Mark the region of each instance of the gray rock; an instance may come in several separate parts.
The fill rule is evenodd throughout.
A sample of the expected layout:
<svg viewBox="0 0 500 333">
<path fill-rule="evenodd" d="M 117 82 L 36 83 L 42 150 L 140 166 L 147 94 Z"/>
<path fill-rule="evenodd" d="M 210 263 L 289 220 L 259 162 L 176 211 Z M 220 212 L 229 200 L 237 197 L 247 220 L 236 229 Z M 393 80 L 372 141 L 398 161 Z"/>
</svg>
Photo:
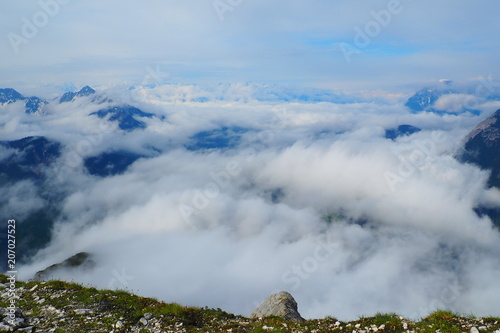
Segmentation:
<svg viewBox="0 0 500 333">
<path fill-rule="evenodd" d="M 472 327 L 470 330 L 470 333 L 479 333 L 479 331 L 476 327 Z"/>
<path fill-rule="evenodd" d="M 268 297 L 263 303 L 252 312 L 251 317 L 255 318 L 272 316 L 276 316 L 284 318 L 285 320 L 298 321 L 304 321 L 304 318 L 302 318 L 298 311 L 298 307 L 296 302 L 291 294 L 285 291 L 281 291 Z"/>
</svg>

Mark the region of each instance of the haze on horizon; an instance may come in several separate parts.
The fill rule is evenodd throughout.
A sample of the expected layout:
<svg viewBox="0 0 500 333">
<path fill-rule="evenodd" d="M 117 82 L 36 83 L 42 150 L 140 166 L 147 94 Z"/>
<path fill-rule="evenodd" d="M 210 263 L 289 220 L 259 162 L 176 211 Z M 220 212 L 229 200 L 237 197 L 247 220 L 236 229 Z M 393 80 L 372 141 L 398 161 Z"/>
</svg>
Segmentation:
<svg viewBox="0 0 500 333">
<path fill-rule="evenodd" d="M 445 78 L 462 81 L 479 77 L 500 76 L 497 63 L 500 45 L 496 35 L 500 28 L 496 15 L 500 9 L 500 3 L 492 0 L 476 2 L 464 0 L 453 1 L 369 0 L 350 1 L 300 0 L 253 1 L 206 0 L 126 2 L 122 1 L 27 0 L 11 2 L 4 1 L 0 15 L 0 86 L 17 88 L 68 84 L 102 86 L 118 84 L 139 84 L 151 69 L 160 69 L 164 83 L 201 84 L 248 82 L 292 84 L 337 89 L 401 90 L 409 84 L 433 82 Z"/>
</svg>

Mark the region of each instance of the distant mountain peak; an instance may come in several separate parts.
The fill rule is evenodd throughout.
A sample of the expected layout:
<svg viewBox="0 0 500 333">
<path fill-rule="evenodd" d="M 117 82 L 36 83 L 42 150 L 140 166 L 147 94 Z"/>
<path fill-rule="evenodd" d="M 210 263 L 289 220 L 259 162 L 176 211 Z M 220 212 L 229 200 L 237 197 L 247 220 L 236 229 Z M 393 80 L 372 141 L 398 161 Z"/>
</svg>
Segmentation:
<svg viewBox="0 0 500 333">
<path fill-rule="evenodd" d="M 61 98 L 59 102 L 61 103 L 74 101 L 76 97 L 84 97 L 92 95 L 96 93 L 94 89 L 87 85 L 82 88 L 77 92 L 73 91 L 69 92 L 66 92 Z"/>
<path fill-rule="evenodd" d="M 421 131 L 421 129 L 417 127 L 411 125 L 403 124 L 404 125 L 400 125 L 396 128 L 387 129 L 385 133 L 385 137 L 388 139 L 395 140 L 399 137 L 404 136 L 408 136 Z"/>
<path fill-rule="evenodd" d="M 16 102 L 20 100 L 25 100 L 26 98 L 21 94 L 14 89 L 10 88 L 3 88 L 5 89 L 0 89 L 0 103 L 8 103 L 8 104 Z"/>
<path fill-rule="evenodd" d="M 89 86 L 85 86 L 77 92 L 77 96 L 81 97 L 86 96 L 92 95 L 93 94 L 97 92 L 92 88 Z"/>
<path fill-rule="evenodd" d="M 418 112 L 430 110 L 434 104 L 444 93 L 434 88 L 423 88 L 417 92 L 412 96 L 408 99 L 405 105 L 414 112 Z"/>
<path fill-rule="evenodd" d="M 9 104 L 14 103 L 20 101 L 25 101 L 25 112 L 28 114 L 40 114 L 43 108 L 47 103 L 46 101 L 35 96 L 31 97 L 26 97 L 18 92 L 14 89 L 10 88 L 6 88 L 4 89 L 0 89 L 0 104 Z"/>
</svg>

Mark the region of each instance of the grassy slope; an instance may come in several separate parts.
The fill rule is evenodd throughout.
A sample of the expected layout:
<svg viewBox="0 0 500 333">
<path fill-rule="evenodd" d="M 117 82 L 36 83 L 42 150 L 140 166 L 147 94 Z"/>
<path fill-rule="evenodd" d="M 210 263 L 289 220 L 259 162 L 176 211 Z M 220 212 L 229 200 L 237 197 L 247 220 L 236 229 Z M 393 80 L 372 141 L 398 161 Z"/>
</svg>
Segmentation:
<svg viewBox="0 0 500 333">
<path fill-rule="evenodd" d="M 406 320 L 394 314 L 378 314 L 372 317 L 363 317 L 351 322 L 342 322 L 330 317 L 298 323 L 285 321 L 279 318 L 251 319 L 227 313 L 219 309 L 195 308 L 161 302 L 154 299 L 140 297 L 124 291 L 99 290 L 72 283 L 58 281 L 42 282 L 21 282 L 17 281 L 18 306 L 25 317 L 38 318 L 38 322 L 34 326 L 39 330 L 55 329 L 55 333 L 68 332 L 137 332 L 141 333 L 154 332 L 323 332 L 358 332 L 362 331 L 395 332 L 413 331 L 420 332 L 469 332 L 471 327 L 487 326 L 487 331 L 492 332 L 500 329 L 500 318 L 481 318 L 461 317 L 446 311 L 438 311 L 417 322 Z M 8 301 L 5 297 L 5 286 L 0 294 L 4 294 L 0 300 L 0 307 L 7 307 Z M 0 274 L 0 283 L 7 283 L 7 277 Z M 149 320 L 145 323 L 144 316 Z"/>
</svg>

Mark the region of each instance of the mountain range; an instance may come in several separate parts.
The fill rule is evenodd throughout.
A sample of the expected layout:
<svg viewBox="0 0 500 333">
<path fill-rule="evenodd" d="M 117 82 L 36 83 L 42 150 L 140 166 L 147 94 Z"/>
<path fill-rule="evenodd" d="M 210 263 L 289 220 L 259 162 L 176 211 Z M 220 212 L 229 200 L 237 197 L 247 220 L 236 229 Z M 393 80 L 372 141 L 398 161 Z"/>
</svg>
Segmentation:
<svg viewBox="0 0 500 333">
<path fill-rule="evenodd" d="M 25 104 L 25 112 L 29 114 L 39 114 L 47 103 L 47 102 L 35 96 L 31 97 L 26 97 L 21 94 L 15 90 L 11 88 L 7 88 L 5 89 L 0 89 L 0 104 L 9 104 L 21 101 Z"/>
</svg>

